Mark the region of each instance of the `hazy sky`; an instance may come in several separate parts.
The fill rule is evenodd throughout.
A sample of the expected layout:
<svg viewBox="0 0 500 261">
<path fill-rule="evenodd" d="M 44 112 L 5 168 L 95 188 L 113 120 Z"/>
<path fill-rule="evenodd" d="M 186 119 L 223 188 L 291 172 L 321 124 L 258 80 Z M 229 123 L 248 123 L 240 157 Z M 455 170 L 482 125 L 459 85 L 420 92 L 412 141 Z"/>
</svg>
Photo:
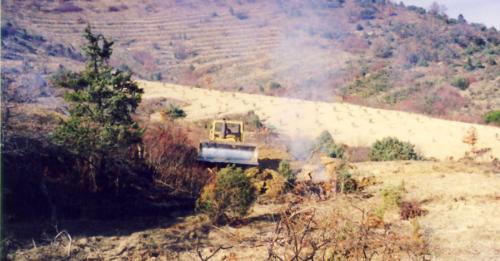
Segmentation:
<svg viewBox="0 0 500 261">
<path fill-rule="evenodd" d="M 456 18 L 459 14 L 463 14 L 466 20 L 470 22 L 483 23 L 489 27 L 493 26 L 497 29 L 500 29 L 500 0 L 393 0 L 394 3 L 404 2 L 407 5 L 413 5 L 428 8 L 433 2 L 437 2 L 438 4 L 446 6 L 447 9 L 446 13 L 451 17 Z"/>
</svg>

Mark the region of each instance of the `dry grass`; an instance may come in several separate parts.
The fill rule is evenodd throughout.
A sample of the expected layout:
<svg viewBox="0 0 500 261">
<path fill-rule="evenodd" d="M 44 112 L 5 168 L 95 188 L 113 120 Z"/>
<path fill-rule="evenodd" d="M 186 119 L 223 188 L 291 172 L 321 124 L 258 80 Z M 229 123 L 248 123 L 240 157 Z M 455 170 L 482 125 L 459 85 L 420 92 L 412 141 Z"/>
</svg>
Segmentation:
<svg viewBox="0 0 500 261">
<path fill-rule="evenodd" d="M 385 185 L 399 186 L 403 181 L 407 191 L 404 198 L 413 199 L 421 203 L 427 214 L 419 218 L 420 225 L 429 241 L 432 253 L 436 260 L 495 260 L 500 250 L 500 220 L 496 217 L 500 216 L 500 202 L 498 198 L 498 189 L 500 185 L 500 173 L 494 171 L 491 165 L 475 165 L 453 162 L 388 162 L 384 163 L 356 163 L 358 175 L 367 177 L 373 175 L 385 184 L 369 188 L 368 192 L 375 192 Z M 399 213 L 391 213 L 385 216 L 388 221 L 399 219 Z"/>
<path fill-rule="evenodd" d="M 462 158 L 471 147 L 462 141 L 468 130 L 472 125 L 476 129 L 478 138 L 476 148 L 492 148 L 489 152 L 482 156 L 479 160 L 487 161 L 500 156 L 500 128 L 495 127 L 443 120 L 410 113 L 377 109 L 342 103 L 314 102 L 288 98 L 282 98 L 259 95 L 215 91 L 170 84 L 163 84 L 151 82 L 141 81 L 141 85 L 145 90 L 144 99 L 148 99 L 164 97 L 188 102 L 190 105 L 183 108 L 188 115 L 187 120 L 194 121 L 204 119 L 216 118 L 231 114 L 248 112 L 253 110 L 260 117 L 265 120 L 265 124 L 275 126 L 280 134 L 292 137 L 306 137 L 312 139 L 316 137 L 324 130 L 328 130 L 333 134 L 336 141 L 352 146 L 367 147 L 377 140 L 387 136 L 394 136 L 402 140 L 415 144 L 418 151 L 426 157 L 433 157 L 439 159 Z"/>
</svg>

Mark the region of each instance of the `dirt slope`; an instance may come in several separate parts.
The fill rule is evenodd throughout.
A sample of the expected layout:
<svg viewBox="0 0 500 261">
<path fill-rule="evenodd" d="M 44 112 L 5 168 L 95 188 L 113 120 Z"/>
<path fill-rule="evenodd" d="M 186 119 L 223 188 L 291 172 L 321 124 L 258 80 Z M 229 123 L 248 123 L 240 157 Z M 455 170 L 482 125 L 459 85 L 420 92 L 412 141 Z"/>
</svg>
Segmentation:
<svg viewBox="0 0 500 261">
<path fill-rule="evenodd" d="M 482 160 L 488 160 L 492 157 L 500 158 L 500 128 L 443 120 L 410 113 L 370 108 L 343 103 L 336 103 L 316 102 L 294 99 L 202 89 L 170 84 L 141 81 L 141 85 L 145 90 L 144 99 L 164 97 L 184 101 L 190 104 L 184 108 L 187 113 L 187 120 L 196 120 L 210 118 L 219 118 L 225 115 L 253 110 L 268 125 L 274 126 L 280 133 L 291 137 L 311 139 L 316 137 L 324 130 L 329 130 L 337 141 L 354 146 L 368 146 L 378 139 L 388 136 L 394 136 L 413 143 L 425 156 L 439 159 L 460 158 L 471 148 L 462 142 L 464 136 L 472 126 L 476 129 L 479 138 L 477 148 L 491 148 L 491 152 L 484 156 Z"/>
</svg>

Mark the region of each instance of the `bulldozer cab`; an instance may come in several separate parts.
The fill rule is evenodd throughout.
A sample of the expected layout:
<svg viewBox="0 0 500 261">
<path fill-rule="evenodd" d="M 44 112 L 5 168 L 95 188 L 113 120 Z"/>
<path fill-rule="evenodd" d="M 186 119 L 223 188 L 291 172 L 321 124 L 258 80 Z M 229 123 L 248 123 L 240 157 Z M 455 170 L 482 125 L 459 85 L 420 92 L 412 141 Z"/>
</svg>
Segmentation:
<svg viewBox="0 0 500 261">
<path fill-rule="evenodd" d="M 213 141 L 238 142 L 243 142 L 243 122 L 239 121 L 214 120 L 212 124 L 210 132 L 209 139 Z"/>
</svg>

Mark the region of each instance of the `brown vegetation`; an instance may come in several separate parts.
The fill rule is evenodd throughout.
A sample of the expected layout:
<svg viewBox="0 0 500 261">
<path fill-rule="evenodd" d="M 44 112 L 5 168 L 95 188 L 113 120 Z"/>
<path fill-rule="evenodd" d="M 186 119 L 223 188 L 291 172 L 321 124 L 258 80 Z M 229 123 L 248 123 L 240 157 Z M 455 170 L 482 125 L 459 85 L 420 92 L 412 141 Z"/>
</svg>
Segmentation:
<svg viewBox="0 0 500 261">
<path fill-rule="evenodd" d="M 401 202 L 401 207 L 400 205 L 401 210 L 400 213 L 401 219 L 406 220 L 414 218 L 422 215 L 426 212 L 425 211 L 421 209 L 421 207 L 420 203 L 414 200 L 412 201 L 405 201 Z"/>
<path fill-rule="evenodd" d="M 186 131 L 172 121 L 167 121 L 163 124 L 152 124 L 146 127 L 143 138 L 143 155 L 147 163 L 154 171 L 154 180 L 157 185 L 164 188 L 174 195 L 191 197 L 195 199 L 198 198 L 198 194 L 207 181 L 209 176 L 206 172 L 197 162 L 197 151 L 188 138 Z"/>
<path fill-rule="evenodd" d="M 268 260 L 367 260 L 379 259 L 386 260 L 400 259 L 404 257 L 416 260 L 425 260 L 428 253 L 427 246 L 420 240 L 415 240 L 410 236 L 395 232 L 390 225 L 386 225 L 381 229 L 375 229 L 368 221 L 366 211 L 360 208 L 354 207 L 353 210 L 361 213 L 360 217 L 356 218 L 348 217 L 337 211 L 328 213 L 328 220 L 318 219 L 315 208 L 299 207 L 291 205 L 281 213 L 281 217 L 276 226 L 274 234 L 269 243 L 268 250 Z"/>
</svg>

